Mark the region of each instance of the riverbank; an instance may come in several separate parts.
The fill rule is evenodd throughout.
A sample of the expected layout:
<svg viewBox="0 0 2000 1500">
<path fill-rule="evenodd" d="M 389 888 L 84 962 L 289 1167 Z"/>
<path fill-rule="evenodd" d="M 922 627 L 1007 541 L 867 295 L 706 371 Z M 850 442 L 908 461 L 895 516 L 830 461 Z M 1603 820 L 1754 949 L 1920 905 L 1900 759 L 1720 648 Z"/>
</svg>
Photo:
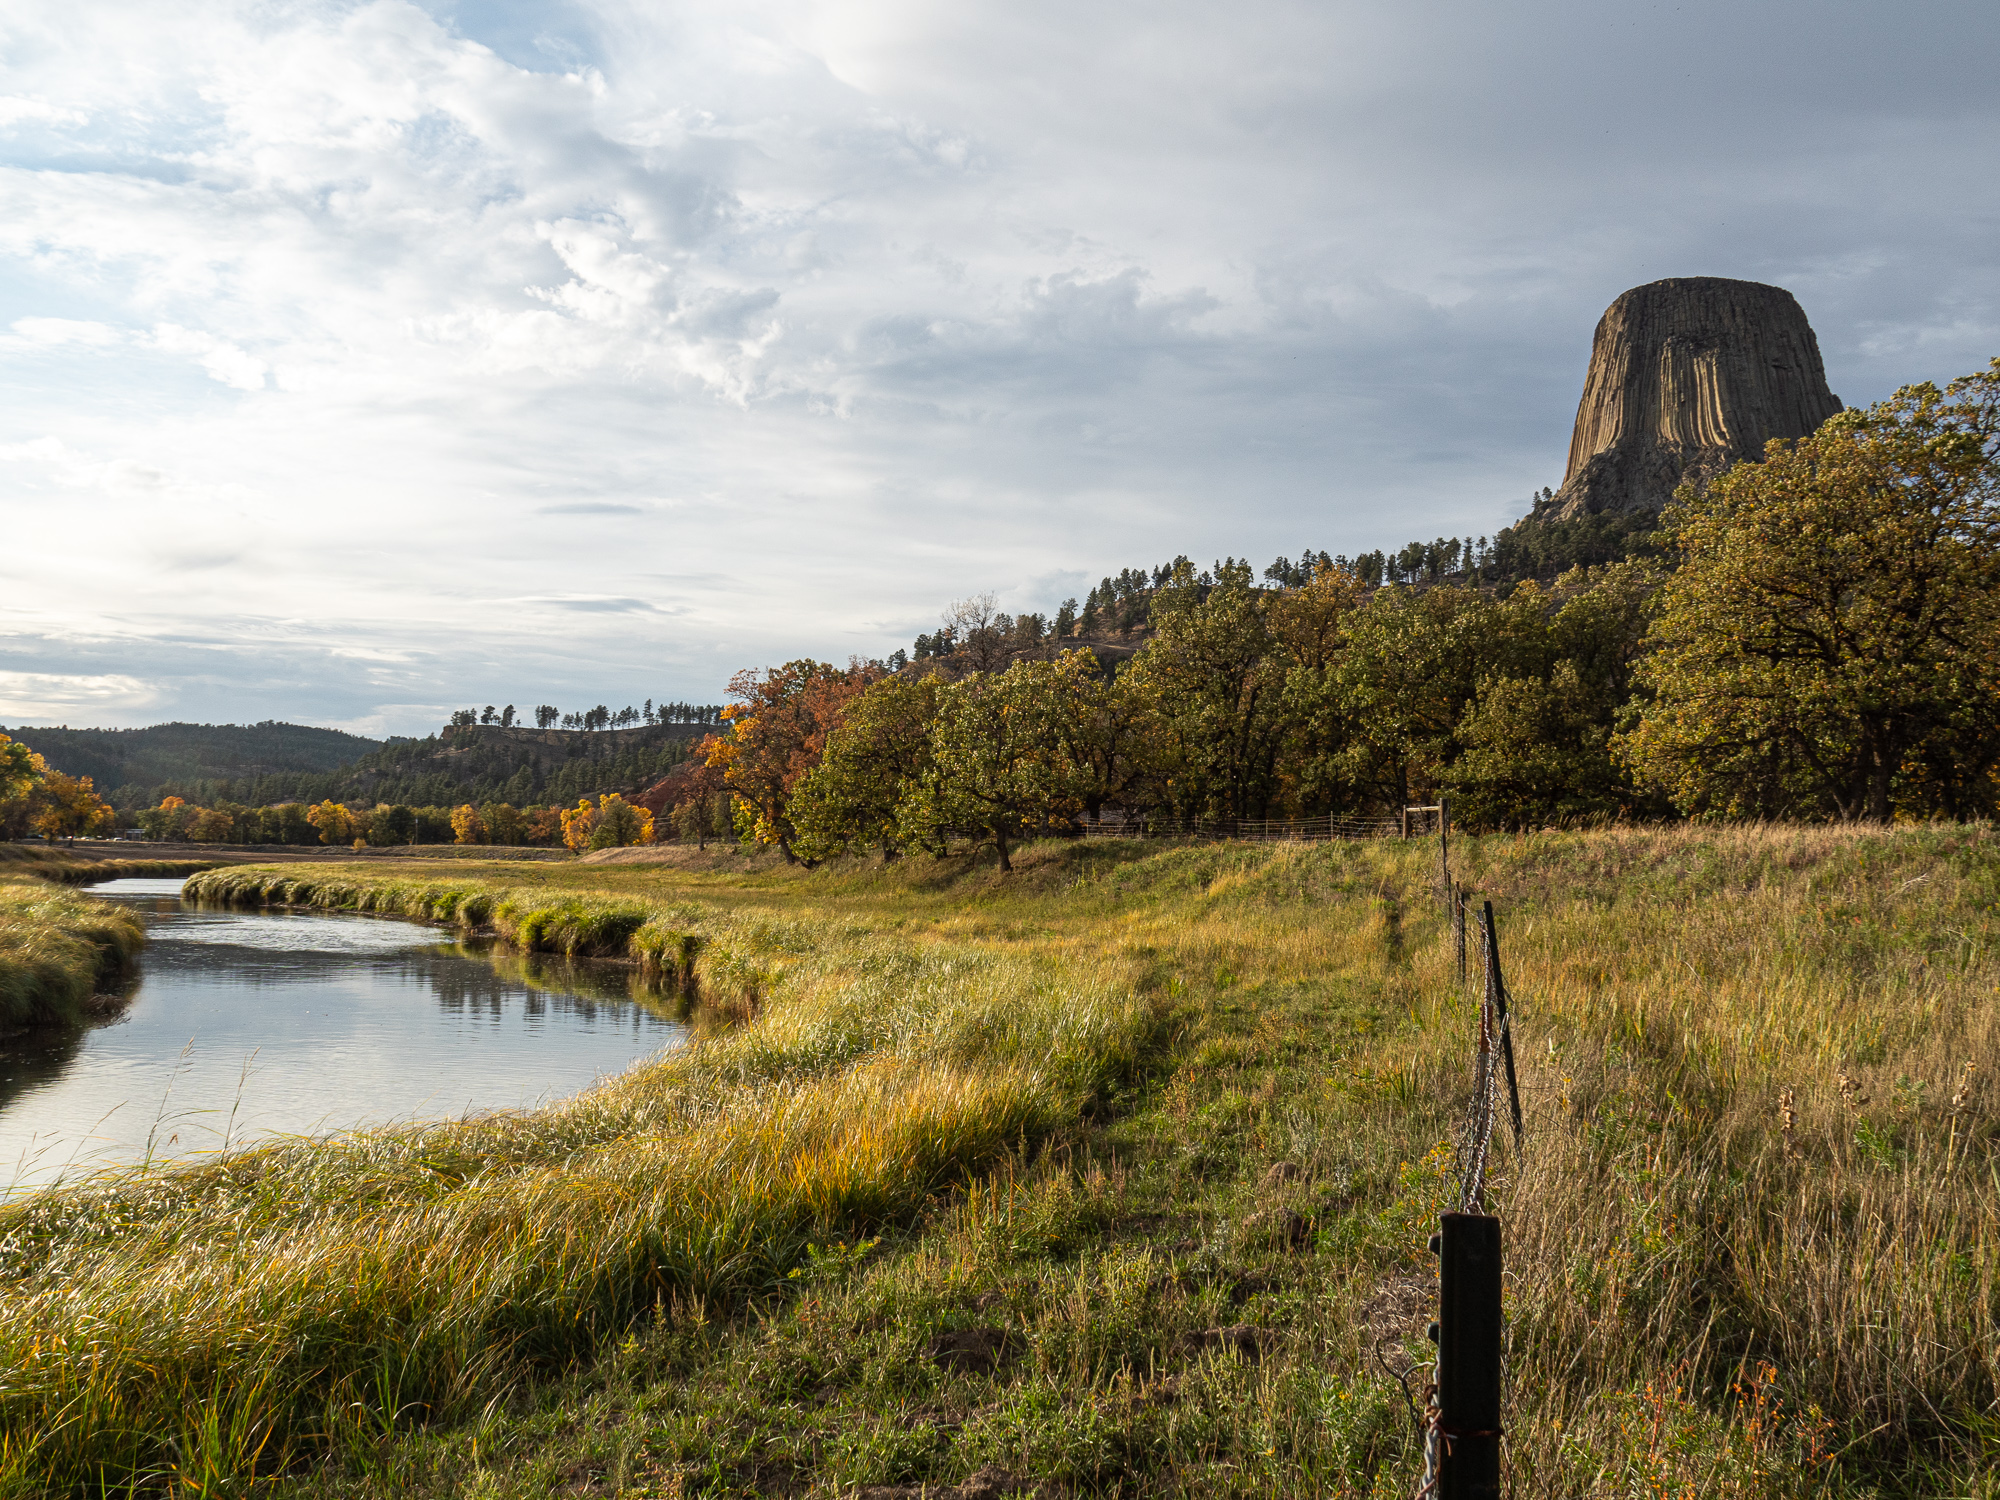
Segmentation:
<svg viewBox="0 0 2000 1500">
<path fill-rule="evenodd" d="M 1012 877 L 965 862 L 716 871 L 609 865 L 226 869 L 197 882 L 210 897 L 380 911 L 491 927 L 525 949 L 621 953 L 739 1024 L 566 1105 L 525 1115 L 269 1147 L 219 1165 L 0 1212 L 0 1357 L 22 1372 L 0 1409 L 0 1450 L 19 1488 L 150 1470 L 213 1486 L 254 1468 L 285 1494 L 815 1495 L 994 1494 L 960 1482 L 1005 1471 L 1050 1494 L 1407 1494 L 1418 1452 L 1391 1370 L 1424 1356 L 1429 1223 L 1450 1194 L 1450 1139 L 1468 1098 L 1469 1016 L 1431 889 L 1434 844 L 1168 848 L 1096 843 L 1025 850 Z M 1464 841 L 1461 876 L 1496 903 L 1517 1009 L 1527 1149 L 1500 1148 L 1492 1198 L 1508 1229 L 1512 1363 L 1508 1455 L 1518 1487 L 1564 1494 L 1982 1494 L 2000 1384 L 1994 1077 L 1999 979 L 1996 842 L 1982 830 L 1675 829 Z"/>
<path fill-rule="evenodd" d="M 80 1024 L 98 1001 L 114 991 L 144 944 L 144 928 L 135 914 L 53 888 L 141 876 L 179 877 L 210 867 L 206 861 L 106 859 L 79 858 L 62 849 L 0 844 L 0 1036 L 34 1028 Z"/>
</svg>

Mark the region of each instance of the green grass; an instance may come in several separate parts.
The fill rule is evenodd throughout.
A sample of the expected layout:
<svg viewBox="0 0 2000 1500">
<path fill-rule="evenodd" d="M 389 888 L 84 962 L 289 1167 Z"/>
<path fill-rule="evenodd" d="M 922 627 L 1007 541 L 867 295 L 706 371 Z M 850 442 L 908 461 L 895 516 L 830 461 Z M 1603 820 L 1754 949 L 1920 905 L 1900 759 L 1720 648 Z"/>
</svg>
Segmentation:
<svg viewBox="0 0 2000 1500">
<path fill-rule="evenodd" d="M 720 856 L 685 866 L 464 864 L 433 880 L 387 864 L 216 870 L 196 882 L 209 898 L 327 905 L 490 927 L 531 951 L 621 956 L 711 1021 L 696 1044 L 569 1103 L 529 1114 L 268 1146 L 219 1163 L 30 1200 L 0 1212 L 0 1476 L 20 1494 L 126 1483 L 323 1495 L 852 1495 L 859 1486 L 949 1485 L 988 1465 L 1074 1495 L 1408 1495 L 1418 1454 L 1393 1370 L 1425 1354 L 1431 1221 L 1451 1193 L 1449 1140 L 1467 1102 L 1471 1019 L 1430 888 L 1435 845 L 1092 847 L 1030 848 L 1011 877 L 962 861 L 788 871 Z M 1495 901 L 1517 1008 L 1528 1148 L 1499 1151 L 1492 1200 L 1509 1237 L 1510 1471 L 1521 1494 L 1992 1496 L 2000 1333 L 1995 1080 L 2000 862 L 1984 829 L 1612 831 L 1464 841 L 1460 874 Z"/>
</svg>

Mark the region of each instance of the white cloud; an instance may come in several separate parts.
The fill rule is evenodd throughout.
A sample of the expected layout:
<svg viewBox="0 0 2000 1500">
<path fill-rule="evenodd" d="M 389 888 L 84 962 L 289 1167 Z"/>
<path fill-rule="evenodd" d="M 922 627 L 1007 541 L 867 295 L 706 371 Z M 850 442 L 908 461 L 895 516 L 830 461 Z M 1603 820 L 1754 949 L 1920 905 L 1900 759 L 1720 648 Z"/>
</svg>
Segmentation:
<svg viewBox="0 0 2000 1500">
<path fill-rule="evenodd" d="M 1050 607 L 1077 579 L 1174 556 L 1358 548 L 1500 526 L 1560 470 L 1592 323 L 1619 290 L 1660 275 L 1711 272 L 1781 282 L 1800 294 L 1849 401 L 1974 367 L 2000 344 L 2000 263 L 1990 171 L 2000 114 L 1979 58 L 2000 24 L 1988 10 L 1946 19 L 1884 4 L 1733 6 L 1710 0 L 1660 14 L 1549 0 L 1503 13 L 1455 0 L 1402 9 L 1284 0 L 1244 12 L 889 0 L 698 0 L 668 9 L 613 0 L 531 9 L 453 5 L 449 22 L 404 1 L 25 3 L 0 74 L 0 367 L 20 395 L 0 411 L 0 497 L 14 526 L 0 568 L 12 659 L 105 676 L 137 668 L 68 661 L 69 641 L 111 639 L 188 711 L 210 717 L 414 715 L 441 701 L 715 696 L 718 664 L 892 650 L 951 597 L 995 586 L 1013 607 Z"/>
<path fill-rule="evenodd" d="M 122 675 L 63 675 L 0 670 L 0 716 L 10 720 L 58 718 L 80 713 L 122 715 L 152 707 L 162 696 L 155 687 L 134 677 Z"/>
<path fill-rule="evenodd" d="M 265 382 L 266 365 L 234 344 L 213 334 L 166 323 L 155 326 L 150 335 L 151 346 L 161 350 L 196 357 L 210 377 L 226 385 L 249 391 L 261 390 Z"/>
<path fill-rule="evenodd" d="M 44 317 L 26 317 L 15 320 L 9 327 L 12 340 L 26 345 L 57 346 L 76 344 L 99 347 L 116 343 L 120 337 L 118 330 L 97 321 Z"/>
<path fill-rule="evenodd" d="M 0 96 L 0 130 L 10 129 L 25 122 L 53 125 L 75 126 L 87 123 L 88 117 L 83 111 L 52 105 L 44 100 L 14 96 Z"/>
</svg>

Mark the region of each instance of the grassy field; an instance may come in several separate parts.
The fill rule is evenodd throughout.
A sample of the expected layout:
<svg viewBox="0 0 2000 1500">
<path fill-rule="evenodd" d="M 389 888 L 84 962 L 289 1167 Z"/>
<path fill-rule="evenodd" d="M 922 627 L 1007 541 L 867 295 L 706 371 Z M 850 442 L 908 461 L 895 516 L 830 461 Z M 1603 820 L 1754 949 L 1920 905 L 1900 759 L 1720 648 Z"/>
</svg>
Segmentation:
<svg viewBox="0 0 2000 1500">
<path fill-rule="evenodd" d="M 145 938 L 135 914 L 55 888 L 134 876 L 181 876 L 208 867 L 204 862 L 186 861 L 77 859 L 61 849 L 0 844 L 0 1035 L 35 1027 L 79 1024 L 95 998 L 127 973 Z"/>
<path fill-rule="evenodd" d="M 306 1495 L 992 1495 L 1259 1495 L 1409 1494 L 1419 1453 L 1396 1372 L 1424 1357 L 1431 1220 L 1453 1193 L 1450 1143 L 1469 1097 L 1472 1005 L 1455 980 L 1426 844 L 1156 847 L 1034 846 L 1009 878 L 964 862 L 791 871 L 724 853 L 672 863 L 232 868 L 198 878 L 209 898 L 369 909 L 494 928 L 523 949 L 621 955 L 692 1008 L 700 1041 L 565 1105 L 530 1114 L 297 1143 L 0 1209 L 0 1482 L 19 1494 L 125 1485 Z M 1491 1201 L 1509 1236 L 1510 1480 L 1520 1495 L 2000 1495 L 2000 1181 L 1996 1181 L 1997 845 L 1986 830 L 1678 829 L 1465 840 L 1459 874 L 1496 904 L 1517 1009 L 1527 1148 L 1500 1151 Z"/>
</svg>

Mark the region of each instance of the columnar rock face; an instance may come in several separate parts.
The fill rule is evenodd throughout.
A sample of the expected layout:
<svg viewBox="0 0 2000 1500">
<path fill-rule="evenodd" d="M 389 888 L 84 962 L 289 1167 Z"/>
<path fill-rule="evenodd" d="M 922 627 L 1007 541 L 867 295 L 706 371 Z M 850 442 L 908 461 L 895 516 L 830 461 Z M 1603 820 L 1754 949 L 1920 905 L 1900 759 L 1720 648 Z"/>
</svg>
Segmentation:
<svg viewBox="0 0 2000 1500">
<path fill-rule="evenodd" d="M 1803 438 L 1842 407 L 1828 387 L 1816 338 L 1798 302 L 1783 288 L 1721 278 L 1673 278 L 1631 289 L 1614 302 L 1598 323 L 1563 487 L 1537 510 L 1550 519 L 1658 509 L 1682 481 L 1708 478 L 1742 459 L 1761 459 L 1767 440 Z"/>
</svg>

